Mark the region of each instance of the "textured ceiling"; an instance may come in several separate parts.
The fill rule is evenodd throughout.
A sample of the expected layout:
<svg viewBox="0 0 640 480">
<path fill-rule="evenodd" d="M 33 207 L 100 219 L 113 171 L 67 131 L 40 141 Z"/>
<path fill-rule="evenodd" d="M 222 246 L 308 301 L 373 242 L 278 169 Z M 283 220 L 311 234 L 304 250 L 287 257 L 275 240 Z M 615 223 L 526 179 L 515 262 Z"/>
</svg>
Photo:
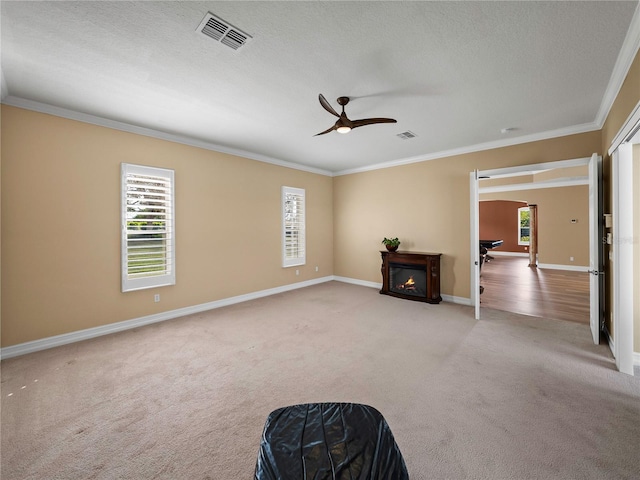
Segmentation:
<svg viewBox="0 0 640 480">
<path fill-rule="evenodd" d="M 20 105 L 44 104 L 204 142 L 223 151 L 237 152 L 253 158 L 287 162 L 327 172 L 345 172 L 417 159 L 476 146 L 598 129 L 618 56 L 624 44 L 639 2 L 635 1 L 509 2 L 260 2 L 235 1 L 213 2 L 3 1 L 1 5 L 2 90 L 5 103 Z M 345 135 L 334 133 L 313 137 L 336 122 L 317 102 L 320 92 L 338 109 L 337 96 L 352 97 L 346 111 L 350 118 L 393 117 L 398 123 L 360 127 Z M 196 32 L 207 11 L 217 15 L 254 38 L 237 52 Z M 396 136 L 409 129 L 418 136 L 406 141 Z M 516 128 L 506 135 L 500 132 L 504 127 Z"/>
</svg>

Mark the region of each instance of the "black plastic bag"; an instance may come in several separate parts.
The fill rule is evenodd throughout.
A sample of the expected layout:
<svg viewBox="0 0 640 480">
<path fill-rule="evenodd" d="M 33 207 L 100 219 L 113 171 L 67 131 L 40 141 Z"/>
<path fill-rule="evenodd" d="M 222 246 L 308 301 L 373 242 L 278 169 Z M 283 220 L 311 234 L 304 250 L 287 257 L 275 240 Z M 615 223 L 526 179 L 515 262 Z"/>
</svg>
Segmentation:
<svg viewBox="0 0 640 480">
<path fill-rule="evenodd" d="M 275 410 L 268 416 L 264 429 L 255 472 L 255 480 L 408 480 L 409 478 L 403 458 L 389 427 L 384 418 L 375 408 L 366 405 L 347 403 L 315 403 L 289 406 Z"/>
</svg>

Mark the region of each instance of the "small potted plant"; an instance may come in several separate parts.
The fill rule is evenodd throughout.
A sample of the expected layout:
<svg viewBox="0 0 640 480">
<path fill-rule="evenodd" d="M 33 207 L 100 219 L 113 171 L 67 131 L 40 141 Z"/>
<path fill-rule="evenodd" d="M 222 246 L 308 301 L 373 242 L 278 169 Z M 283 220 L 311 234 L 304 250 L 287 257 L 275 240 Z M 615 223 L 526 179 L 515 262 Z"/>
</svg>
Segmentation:
<svg viewBox="0 0 640 480">
<path fill-rule="evenodd" d="M 382 242 L 386 247 L 388 251 L 393 252 L 397 250 L 399 245 L 401 243 L 397 237 L 393 238 L 387 238 L 385 237 Z"/>
</svg>

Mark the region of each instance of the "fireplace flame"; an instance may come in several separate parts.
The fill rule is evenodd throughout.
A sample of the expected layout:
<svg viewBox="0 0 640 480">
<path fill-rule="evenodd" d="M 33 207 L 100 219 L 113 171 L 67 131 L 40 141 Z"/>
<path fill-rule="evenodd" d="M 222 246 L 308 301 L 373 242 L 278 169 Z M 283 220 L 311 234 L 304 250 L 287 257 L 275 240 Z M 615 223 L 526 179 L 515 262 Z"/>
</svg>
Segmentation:
<svg viewBox="0 0 640 480">
<path fill-rule="evenodd" d="M 415 282 L 413 276 L 410 276 L 408 280 L 404 283 L 400 284 L 398 284 L 395 288 L 399 290 L 416 291 L 416 287 Z"/>
</svg>

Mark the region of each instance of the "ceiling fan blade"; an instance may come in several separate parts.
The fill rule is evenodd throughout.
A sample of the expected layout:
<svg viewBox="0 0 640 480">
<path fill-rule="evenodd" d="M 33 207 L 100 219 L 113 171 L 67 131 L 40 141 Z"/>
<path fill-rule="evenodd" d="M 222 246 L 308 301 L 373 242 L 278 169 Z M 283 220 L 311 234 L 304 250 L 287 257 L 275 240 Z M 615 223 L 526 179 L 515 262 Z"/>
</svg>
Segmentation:
<svg viewBox="0 0 640 480">
<path fill-rule="evenodd" d="M 337 117 L 341 117 L 340 116 L 333 108 L 322 94 L 319 94 L 319 99 L 320 103 L 323 107 L 326 110 L 333 115 Z"/>
<path fill-rule="evenodd" d="M 355 120 L 351 121 L 352 125 L 352 128 L 355 128 L 367 125 L 375 124 L 380 123 L 397 123 L 396 119 L 386 118 L 370 118 L 366 119 Z"/>
<path fill-rule="evenodd" d="M 329 133 L 334 130 L 335 130 L 336 126 L 334 125 L 328 129 L 313 136 L 317 136 Z"/>
</svg>

